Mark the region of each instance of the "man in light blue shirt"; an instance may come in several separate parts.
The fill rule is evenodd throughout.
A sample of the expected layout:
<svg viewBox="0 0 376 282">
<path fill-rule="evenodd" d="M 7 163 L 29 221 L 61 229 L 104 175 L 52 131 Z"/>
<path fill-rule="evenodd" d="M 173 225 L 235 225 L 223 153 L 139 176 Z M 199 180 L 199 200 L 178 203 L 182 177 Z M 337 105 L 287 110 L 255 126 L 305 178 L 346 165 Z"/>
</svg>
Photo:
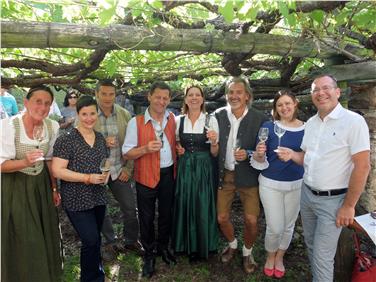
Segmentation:
<svg viewBox="0 0 376 282">
<path fill-rule="evenodd" d="M 0 93 L 0 103 L 8 116 L 9 117 L 10 117 L 17 114 L 18 112 L 18 108 L 17 103 L 14 97 L 8 92 L 7 93 L 7 89 L 2 87 Z"/>
</svg>

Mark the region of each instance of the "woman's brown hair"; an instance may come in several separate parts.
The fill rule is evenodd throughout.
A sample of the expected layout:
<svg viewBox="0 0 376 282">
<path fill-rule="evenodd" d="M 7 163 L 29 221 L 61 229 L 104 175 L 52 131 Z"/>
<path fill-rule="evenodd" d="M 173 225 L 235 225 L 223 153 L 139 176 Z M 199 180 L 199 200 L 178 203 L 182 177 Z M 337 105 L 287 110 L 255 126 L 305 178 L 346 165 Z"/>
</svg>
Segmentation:
<svg viewBox="0 0 376 282">
<path fill-rule="evenodd" d="M 195 88 L 199 89 L 200 92 L 202 97 L 203 97 L 203 102 L 200 109 L 201 109 L 201 112 L 205 113 L 205 97 L 203 89 L 200 86 L 196 85 L 190 85 L 186 87 L 184 91 L 183 103 L 182 110 L 182 114 L 184 114 L 188 113 L 188 109 L 189 111 L 187 104 L 185 103 L 185 99 L 187 96 L 189 90 L 193 88 Z"/>
</svg>

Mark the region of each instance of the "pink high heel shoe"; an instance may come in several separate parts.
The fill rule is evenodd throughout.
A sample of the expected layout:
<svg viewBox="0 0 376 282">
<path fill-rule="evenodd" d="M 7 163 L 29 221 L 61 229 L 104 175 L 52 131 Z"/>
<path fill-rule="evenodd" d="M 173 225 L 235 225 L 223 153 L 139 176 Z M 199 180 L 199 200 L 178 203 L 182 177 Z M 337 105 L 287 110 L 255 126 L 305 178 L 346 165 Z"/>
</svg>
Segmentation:
<svg viewBox="0 0 376 282">
<path fill-rule="evenodd" d="M 280 278 L 284 277 L 285 273 L 285 269 L 284 271 L 279 270 L 275 268 L 274 271 L 274 277 L 276 278 Z"/>
<path fill-rule="evenodd" d="M 265 275 L 269 277 L 273 277 L 274 273 L 274 269 L 275 268 L 271 269 L 264 267 L 264 268 L 263 270 Z"/>
</svg>

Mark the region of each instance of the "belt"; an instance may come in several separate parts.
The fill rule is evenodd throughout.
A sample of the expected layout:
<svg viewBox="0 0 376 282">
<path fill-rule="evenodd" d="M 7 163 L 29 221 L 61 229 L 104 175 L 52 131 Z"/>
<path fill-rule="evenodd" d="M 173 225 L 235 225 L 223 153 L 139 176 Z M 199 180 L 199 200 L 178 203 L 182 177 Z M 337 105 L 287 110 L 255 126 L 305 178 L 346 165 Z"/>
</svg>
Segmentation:
<svg viewBox="0 0 376 282">
<path fill-rule="evenodd" d="M 348 188 L 336 189 L 331 190 L 323 191 L 316 190 L 312 188 L 305 183 L 304 184 L 312 193 L 313 194 L 317 196 L 332 196 L 339 195 L 343 194 L 347 192 Z"/>
<path fill-rule="evenodd" d="M 160 174 L 164 174 L 171 173 L 169 172 L 173 169 L 173 165 L 171 166 L 163 168 L 160 168 Z"/>
</svg>

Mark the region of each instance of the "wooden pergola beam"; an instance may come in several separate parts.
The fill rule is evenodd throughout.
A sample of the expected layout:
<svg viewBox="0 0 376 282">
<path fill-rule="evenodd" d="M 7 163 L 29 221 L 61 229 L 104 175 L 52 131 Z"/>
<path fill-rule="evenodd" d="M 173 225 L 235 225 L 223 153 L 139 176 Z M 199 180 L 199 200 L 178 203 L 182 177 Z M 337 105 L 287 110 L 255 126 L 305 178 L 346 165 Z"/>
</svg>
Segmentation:
<svg viewBox="0 0 376 282">
<path fill-rule="evenodd" d="M 310 57 L 327 58 L 342 53 L 338 50 L 345 50 L 360 57 L 370 56 L 372 52 L 369 50 L 355 47 L 346 43 L 332 42 L 337 48 L 335 49 L 324 44 L 318 45 L 312 39 L 280 35 L 253 33 L 240 34 L 235 32 L 224 32 L 219 30 L 191 29 L 167 29 L 162 27 L 151 29 L 144 27 L 117 24 L 104 27 L 96 25 L 57 23 L 1 21 L 1 48 L 60 48 L 111 49 L 140 50 L 175 51 L 221 52 L 247 52 L 258 54 L 265 54 L 298 57 Z"/>
</svg>

